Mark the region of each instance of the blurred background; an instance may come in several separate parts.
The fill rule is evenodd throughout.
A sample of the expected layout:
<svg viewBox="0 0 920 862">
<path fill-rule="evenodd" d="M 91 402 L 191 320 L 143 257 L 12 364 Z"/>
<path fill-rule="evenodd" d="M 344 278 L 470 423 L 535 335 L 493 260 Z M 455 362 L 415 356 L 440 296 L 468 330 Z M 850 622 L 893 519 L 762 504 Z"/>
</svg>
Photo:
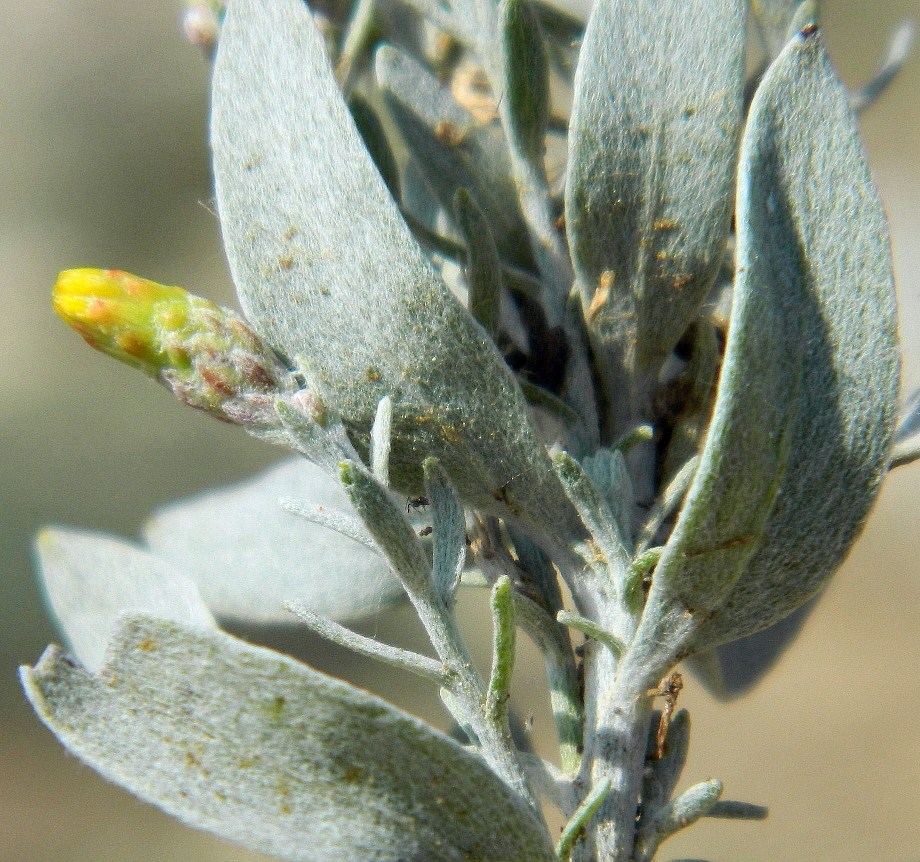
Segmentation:
<svg viewBox="0 0 920 862">
<path fill-rule="evenodd" d="M 0 346 L 0 843 L 2 862 L 137 862 L 254 860 L 262 858 L 183 827 L 104 782 L 62 750 L 31 713 L 15 681 L 16 665 L 35 662 L 55 634 L 48 622 L 31 573 L 30 544 L 39 526 L 56 522 L 133 536 L 149 510 L 173 499 L 248 476 L 282 454 L 173 402 L 165 390 L 84 346 L 51 312 L 48 293 L 59 269 L 81 266 L 118 267 L 231 304 L 232 292 L 212 208 L 206 133 L 208 63 L 181 38 L 179 1 L 69 0 L 65 3 L 0 0 Z M 719 862 L 785 860 L 916 862 L 920 857 L 920 733 L 920 620 L 920 466 L 908 466 L 890 476 L 867 529 L 792 649 L 760 687 L 736 704 L 717 704 L 689 679 L 679 702 L 690 710 L 695 727 L 684 785 L 714 776 L 725 782 L 726 796 L 770 805 L 771 817 L 764 823 L 705 822 L 664 846 L 661 859 L 691 855 Z M 906 358 L 904 382 L 908 392 L 920 383 L 920 55 L 862 120 L 866 144 L 891 219 Z M 824 0 L 824 24 L 844 81 L 858 85 L 872 75 L 891 28 L 904 17 L 920 18 L 918 0 Z M 434 690 L 332 650 L 299 632 L 271 636 L 273 644 L 308 657 L 314 665 L 375 688 L 408 710 L 441 721 Z M 524 644 L 516 680 L 519 712 L 534 717 L 534 739 L 544 750 L 551 734 L 537 658 Z M 407 612 L 397 612 L 368 623 L 380 638 L 422 645 L 418 629 Z M 481 625 L 484 608 L 475 597 L 462 606 L 472 625 Z"/>
</svg>

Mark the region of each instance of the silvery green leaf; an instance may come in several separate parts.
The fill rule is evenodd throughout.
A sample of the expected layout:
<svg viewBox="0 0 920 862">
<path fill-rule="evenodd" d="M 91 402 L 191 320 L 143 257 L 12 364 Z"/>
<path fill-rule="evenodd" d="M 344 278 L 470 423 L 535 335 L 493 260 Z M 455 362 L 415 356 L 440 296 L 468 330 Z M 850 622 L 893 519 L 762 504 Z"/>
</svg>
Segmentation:
<svg viewBox="0 0 920 862">
<path fill-rule="evenodd" d="M 500 54 L 503 73 L 501 98 L 507 100 L 508 132 L 511 143 L 531 164 L 542 166 L 549 110 L 549 68 L 545 45 L 538 18 L 528 0 L 501 0 L 498 12 L 498 24 L 500 31 Z"/>
<path fill-rule="evenodd" d="M 210 628 L 217 626 L 193 582 L 164 561 L 136 546 L 116 538 L 89 532 L 56 528 L 42 530 L 35 543 L 39 578 L 49 606 L 76 658 L 93 672 L 101 666 L 107 643 L 118 617 L 125 612 L 143 612 L 179 621 L 191 626 Z"/>
<path fill-rule="evenodd" d="M 388 490 L 368 471 L 360 464 L 346 460 L 341 466 L 342 481 L 353 505 L 373 538 L 385 554 L 394 571 L 411 593 L 426 592 L 431 577 L 431 567 L 422 544 L 408 519 L 399 509 Z"/>
<path fill-rule="evenodd" d="M 244 308 L 265 337 L 288 356 L 305 358 L 305 373 L 321 398 L 339 414 L 360 447 L 365 447 L 379 398 L 391 394 L 394 408 L 390 477 L 395 488 L 417 491 L 421 486 L 421 459 L 436 455 L 468 502 L 505 513 L 511 508 L 530 523 L 566 522 L 569 507 L 529 421 L 523 397 L 492 342 L 429 267 L 370 160 L 339 93 L 308 7 L 298 0 L 235 0 L 228 9 L 214 72 L 212 128 L 217 196 L 230 264 Z"/>
<path fill-rule="evenodd" d="M 389 457 L 392 439 L 392 399 L 388 396 L 383 396 L 378 404 L 371 430 L 370 443 L 370 461 L 372 472 L 377 479 L 384 485 L 389 485 Z"/>
<path fill-rule="evenodd" d="M 491 229 L 481 210 L 465 188 L 457 191 L 454 201 L 454 209 L 457 226 L 465 241 L 467 252 L 465 276 L 468 288 L 468 306 L 472 315 L 493 338 L 497 331 L 502 302 L 503 284 L 500 262 Z"/>
<path fill-rule="evenodd" d="M 605 497 L 589 477 L 584 469 L 574 458 L 563 452 L 554 458 L 553 463 L 557 473 L 580 517 L 596 546 L 592 550 L 601 552 L 608 567 L 622 575 L 628 563 L 626 548 L 629 539 L 624 537 L 620 529 L 620 525 Z"/>
<path fill-rule="evenodd" d="M 527 266 L 530 261 L 528 234 L 518 208 L 517 195 L 503 143 L 489 126 L 481 126 L 471 114 L 455 100 L 449 89 L 413 58 L 391 45 L 382 45 L 375 54 L 376 77 L 386 105 L 396 125 L 410 150 L 417 155 L 419 165 L 434 192 L 445 208 L 452 211 L 458 189 L 466 189 L 483 212 L 490 226 L 502 257 L 512 263 Z"/>
<path fill-rule="evenodd" d="M 630 477 L 623 454 L 618 450 L 613 450 L 601 447 L 582 460 L 581 465 L 590 480 L 602 494 L 614 518 L 626 550 L 631 552 L 633 545 L 632 535 L 633 531 L 632 524 L 633 491 Z"/>
<path fill-rule="evenodd" d="M 739 131 L 741 126 L 746 4 L 741 0 L 598 0 L 589 19 L 575 76 L 565 208 L 569 242 L 588 321 L 595 338 L 609 348 L 627 352 L 625 363 L 656 372 L 661 359 L 671 351 L 708 292 L 723 257 L 728 230 Z"/>
<path fill-rule="evenodd" d="M 144 537 L 152 552 L 195 581 L 208 607 L 218 616 L 262 623 L 292 623 L 290 615 L 284 608 L 284 601 L 298 601 L 316 613 L 339 619 L 354 619 L 403 598 L 403 590 L 381 555 L 334 530 L 307 521 L 282 508 L 281 499 L 291 498 L 358 518 L 341 486 L 318 466 L 300 458 L 287 460 L 246 482 L 169 505 L 160 510 L 145 524 Z"/>
<path fill-rule="evenodd" d="M 737 200 L 738 274 L 725 358 L 712 422 L 689 495 L 655 572 L 639 640 L 650 645 L 651 632 L 667 627 L 672 646 L 680 643 L 678 657 L 766 628 L 812 596 L 839 564 L 862 525 L 886 468 L 895 413 L 899 370 L 891 264 L 887 228 L 844 91 L 831 66 L 818 31 L 812 27 L 794 38 L 769 70 L 754 101 L 743 143 Z"/>
<path fill-rule="evenodd" d="M 358 859 L 391 862 L 418 859 L 446 862 L 477 859 L 499 862 L 548 862 L 553 858 L 546 831 L 527 808 L 480 759 L 435 730 L 370 695 L 272 651 L 250 645 L 219 631 L 199 631 L 165 620 L 127 616 L 114 636 L 101 673 L 95 676 L 51 646 L 35 668 L 22 668 L 23 685 L 37 713 L 68 749 L 112 781 L 185 822 L 255 850 L 294 862 L 351 862 Z"/>
<path fill-rule="evenodd" d="M 447 476 L 434 459 L 427 459 L 424 466 L 426 495 L 431 507 L 433 532 L 432 543 L 432 578 L 435 588 L 448 608 L 452 605 L 455 591 L 460 582 L 466 558 L 466 529 L 463 509 L 456 492 Z"/>
<path fill-rule="evenodd" d="M 795 264 L 801 297 L 798 309 L 802 339 L 807 348 L 801 392 L 802 403 L 795 422 L 789 460 L 762 542 L 724 604 L 701 631 L 696 644 L 722 642 L 759 630 L 785 616 L 817 591 L 839 565 L 861 529 L 886 471 L 896 413 L 900 366 L 892 266 L 887 223 L 844 90 L 831 65 L 820 33 L 807 30 L 792 40 L 766 78 L 753 105 L 742 159 L 739 222 L 761 223 L 763 232 L 743 255 L 739 228 L 739 257 L 781 253 L 777 268 Z"/>
<path fill-rule="evenodd" d="M 650 862 L 654 856 L 659 845 L 668 838 L 707 815 L 718 802 L 722 792 L 722 783 L 716 779 L 710 779 L 691 787 L 662 807 L 647 832 L 640 833 L 637 837 L 634 858 L 637 862 Z"/>
</svg>

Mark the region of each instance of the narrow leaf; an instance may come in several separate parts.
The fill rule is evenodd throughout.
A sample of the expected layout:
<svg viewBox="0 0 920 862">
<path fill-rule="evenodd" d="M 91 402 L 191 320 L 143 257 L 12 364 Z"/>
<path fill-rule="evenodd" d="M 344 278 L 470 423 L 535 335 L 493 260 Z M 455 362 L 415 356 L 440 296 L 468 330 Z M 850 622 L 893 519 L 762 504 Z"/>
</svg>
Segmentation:
<svg viewBox="0 0 920 862">
<path fill-rule="evenodd" d="M 602 494 L 611 512 L 625 548 L 628 552 L 632 552 L 632 514 L 634 498 L 631 480 L 622 450 L 599 448 L 581 462 L 581 466 L 589 479 Z"/>
<path fill-rule="evenodd" d="M 392 399 L 388 395 L 379 400 L 371 430 L 370 447 L 370 453 L 372 472 L 377 480 L 385 486 L 389 485 L 389 460 L 392 441 Z"/>
<path fill-rule="evenodd" d="M 566 453 L 561 453 L 554 458 L 554 467 L 573 504 L 609 568 L 622 574 L 625 569 L 628 557 L 625 549 L 627 540 L 621 534 L 619 525 L 604 497 L 577 461 Z"/>
<path fill-rule="evenodd" d="M 466 500 L 505 514 L 511 507 L 530 522 L 575 523 L 529 420 L 525 401 L 492 342 L 430 269 L 372 164 L 339 93 L 308 7 L 299 0 L 235 0 L 228 9 L 214 73 L 212 128 L 217 193 L 228 256 L 244 309 L 273 345 L 307 364 L 303 372 L 365 450 L 378 401 L 387 394 L 394 400 L 390 477 L 394 487 L 417 493 L 421 486 L 421 462 L 428 454 L 438 457 Z M 526 474 L 509 495 L 495 496 L 511 476 Z"/>
<path fill-rule="evenodd" d="M 203 632 L 149 617 L 128 617 L 117 631 L 101 674 L 96 677 L 51 646 L 36 668 L 22 669 L 24 687 L 38 714 L 68 749 L 109 779 L 185 822 L 255 850 L 293 862 L 427 859 L 437 862 L 478 859 L 494 862 L 533 862 L 553 859 L 546 832 L 527 808 L 480 760 L 446 737 L 382 701 L 272 651 L 249 645 L 219 631 Z"/>
<path fill-rule="evenodd" d="M 431 506 L 433 531 L 432 542 L 432 577 L 435 588 L 448 608 L 452 605 L 455 591 L 459 584 L 466 558 L 466 532 L 463 508 L 452 484 L 434 459 L 427 459 L 424 465 L 426 494 Z"/>
<path fill-rule="evenodd" d="M 334 530 L 305 520 L 282 508 L 281 499 L 296 497 L 300 505 L 325 509 L 330 516 L 340 511 L 353 522 L 358 518 L 340 485 L 317 466 L 298 458 L 287 460 L 251 480 L 173 504 L 157 511 L 144 527 L 144 537 L 151 551 L 196 582 L 208 607 L 219 616 L 260 623 L 291 623 L 283 602 L 297 600 L 318 613 L 341 620 L 357 618 L 403 598 L 403 590 L 381 555 Z"/>
<path fill-rule="evenodd" d="M 464 239 L 467 251 L 466 268 L 466 278 L 469 294 L 468 304 L 471 314 L 494 339 L 497 331 L 502 299 L 503 285 L 500 262 L 491 229 L 481 210 L 466 189 L 459 189 L 455 195 L 454 210 L 458 227 Z"/>
<path fill-rule="evenodd" d="M 549 66 L 543 37 L 538 19 L 528 0 L 502 0 L 499 6 L 500 52 L 504 86 L 502 97 L 507 101 L 510 141 L 526 160 L 542 169 L 549 109 Z"/>
<path fill-rule="evenodd" d="M 769 811 L 767 807 L 745 802 L 730 800 L 718 800 L 708 811 L 705 816 L 713 818 L 754 821 L 762 821 L 768 817 Z"/>
<path fill-rule="evenodd" d="M 347 649 L 426 678 L 435 682 L 440 686 L 447 685 L 450 681 L 450 676 L 441 662 L 420 654 L 382 643 L 375 639 L 363 636 L 325 617 L 314 613 L 299 603 L 292 602 L 285 605 L 297 618 L 313 632 Z"/>
<path fill-rule="evenodd" d="M 721 261 L 728 233 L 732 187 L 742 115 L 743 51 L 745 36 L 745 2 L 734 0 L 598 0 L 589 19 L 575 77 L 565 207 L 569 241 L 591 333 L 604 347 L 625 352 L 627 366 L 653 369 L 671 351 L 710 288 Z"/>
<path fill-rule="evenodd" d="M 372 536 L 386 556 L 393 569 L 410 593 L 427 592 L 430 576 L 430 566 L 422 546 L 412 526 L 396 505 L 387 490 L 362 466 L 354 462 L 344 462 L 341 466 L 341 478 L 352 503 Z"/>
<path fill-rule="evenodd" d="M 502 576 L 494 585 L 491 595 L 491 603 L 493 626 L 493 639 L 492 662 L 485 707 L 489 720 L 499 727 L 506 728 L 508 724 L 508 707 L 515 656 L 516 631 L 512 583 L 507 576 Z"/>
</svg>

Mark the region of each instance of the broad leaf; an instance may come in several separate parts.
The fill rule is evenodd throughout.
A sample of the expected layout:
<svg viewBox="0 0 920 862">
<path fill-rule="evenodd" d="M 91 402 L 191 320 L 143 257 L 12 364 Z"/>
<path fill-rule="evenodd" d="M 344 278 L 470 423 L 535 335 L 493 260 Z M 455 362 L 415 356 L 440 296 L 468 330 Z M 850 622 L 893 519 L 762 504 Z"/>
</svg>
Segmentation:
<svg viewBox="0 0 920 862">
<path fill-rule="evenodd" d="M 363 146 L 338 90 L 309 10 L 300 0 L 234 0 L 227 13 L 214 73 L 212 130 L 218 203 L 231 267 L 244 309 L 272 344 L 306 364 L 304 371 L 314 387 L 341 416 L 360 446 L 365 446 L 379 399 L 390 394 L 394 407 L 390 476 L 397 489 L 418 493 L 422 485 L 421 462 L 428 454 L 437 457 L 468 502 L 500 512 L 511 510 L 533 524 L 558 523 L 576 529 L 573 516 L 530 423 L 524 398 L 490 339 L 434 274 L 411 236 Z"/>
<path fill-rule="evenodd" d="M 622 353 L 627 366 L 653 371 L 676 343 L 709 290 L 722 259 L 727 238 L 738 137 L 741 125 L 745 7 L 743 0 L 598 0 L 589 19 L 575 76 L 565 208 L 569 242 L 590 330 L 604 348 Z"/>
<path fill-rule="evenodd" d="M 892 265 L 886 216 L 873 182 L 845 90 L 833 70 L 820 34 L 795 37 L 775 64 L 753 106 L 742 165 L 741 187 L 746 188 L 747 213 L 739 206 L 738 221 L 759 221 L 766 233 L 744 253 L 739 239 L 739 261 L 768 252 L 796 262 L 801 333 L 807 349 L 798 415 L 794 425 L 788 466 L 760 546 L 722 607 L 700 634 L 697 643 L 726 641 L 763 628 L 789 613 L 817 591 L 836 569 L 860 531 L 885 474 L 897 407 L 900 365 Z"/>
<path fill-rule="evenodd" d="M 547 832 L 526 807 L 478 757 L 421 722 L 352 687 L 272 651 L 249 645 L 219 631 L 202 632 L 167 621 L 137 615 L 122 620 L 99 676 L 95 676 L 51 646 L 35 668 L 22 668 L 24 687 L 38 714 L 68 749 L 108 778 L 181 820 L 252 849 L 295 862 L 351 862 L 358 859 L 376 862 L 492 860 L 496 862 L 536 862 L 553 860 Z"/>
<path fill-rule="evenodd" d="M 358 519 L 341 485 L 315 465 L 301 458 L 285 461 L 249 481 L 169 505 L 155 513 L 145 526 L 145 538 L 150 550 L 195 581 L 208 607 L 218 616 L 259 623 L 293 623 L 293 617 L 284 608 L 284 601 L 298 601 L 317 614 L 340 620 L 357 618 L 405 596 L 382 555 L 327 527 L 312 523 L 282 508 L 282 500 L 294 500 L 303 508 L 317 508 Z"/>
<path fill-rule="evenodd" d="M 39 578 L 51 610 L 77 659 L 92 671 L 101 666 L 107 644 L 119 616 L 126 612 L 143 612 L 204 628 L 217 627 L 214 619 L 193 582 L 162 560 L 129 543 L 102 534 L 64 529 L 46 529 L 37 537 L 36 550 Z"/>
<path fill-rule="evenodd" d="M 655 631 L 669 628 L 672 647 L 680 641 L 680 656 L 763 629 L 801 605 L 833 573 L 860 529 L 885 471 L 895 414 L 899 370 L 890 254 L 885 216 L 871 180 L 846 96 L 829 62 L 819 33 L 810 29 L 795 37 L 768 73 L 754 101 L 742 149 L 738 196 L 738 274 L 728 342 L 712 423 L 686 504 L 655 572 L 640 638 L 651 650 Z"/>
</svg>

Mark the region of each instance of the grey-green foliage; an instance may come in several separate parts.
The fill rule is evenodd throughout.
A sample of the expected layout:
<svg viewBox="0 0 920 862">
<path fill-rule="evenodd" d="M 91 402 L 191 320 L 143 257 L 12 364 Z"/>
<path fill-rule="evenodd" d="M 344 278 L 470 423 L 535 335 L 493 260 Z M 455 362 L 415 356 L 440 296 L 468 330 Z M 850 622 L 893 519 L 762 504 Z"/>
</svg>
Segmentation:
<svg viewBox="0 0 920 862">
<path fill-rule="evenodd" d="M 503 0 L 499 5 L 500 48 L 499 53 L 504 74 L 504 88 L 498 97 L 507 103 L 510 126 L 509 143 L 531 163 L 538 163 L 542 161 L 545 146 L 550 100 L 548 60 L 544 41 L 537 16 L 528 0 Z"/>
<path fill-rule="evenodd" d="M 899 368 L 889 246 L 883 210 L 874 190 L 845 93 L 830 65 L 817 30 L 796 35 L 766 76 L 753 103 L 742 149 L 738 197 L 738 274 L 728 342 L 714 415 L 693 485 L 656 572 L 643 624 L 678 643 L 680 655 L 748 634 L 785 615 L 815 592 L 839 563 L 862 524 L 886 468 L 895 410 Z"/>
<path fill-rule="evenodd" d="M 297 0 L 283 0 L 267 5 L 250 0 L 235 0 L 228 10 L 215 66 L 212 111 L 212 135 L 218 203 L 231 267 L 246 313 L 279 348 L 307 363 L 304 372 L 321 397 L 333 404 L 352 434 L 365 443 L 379 399 L 387 394 L 395 399 L 390 474 L 395 486 L 410 490 L 421 487 L 420 459 L 436 454 L 469 503 L 502 511 L 508 498 L 521 518 L 566 527 L 568 506 L 531 427 L 523 397 L 488 337 L 434 274 L 408 230 L 364 148 L 339 94 L 321 41 L 306 7 Z M 498 490 L 513 477 L 520 477 L 503 501 L 495 500 Z"/>
<path fill-rule="evenodd" d="M 476 757 L 451 740 L 382 701 L 272 651 L 249 645 L 222 632 L 193 629 L 180 624 L 137 615 L 124 617 L 112 640 L 105 664 L 96 676 L 51 646 L 35 668 L 22 670 L 25 689 L 39 715 L 76 755 L 106 776 L 189 824 L 215 832 L 249 848 L 295 862 L 422 859 L 445 862 L 479 859 L 494 862 L 536 862 L 553 859 L 546 832 L 527 807 Z"/>
<path fill-rule="evenodd" d="M 541 792 L 568 818 L 555 854 L 581 862 L 650 860 L 664 838 L 701 816 L 760 818 L 762 807 L 719 800 L 722 784 L 712 778 L 674 796 L 689 744 L 689 719 L 675 710 L 681 658 L 720 696 L 734 696 L 764 672 L 854 541 L 887 468 L 918 458 L 916 397 L 907 404 L 893 452 L 898 360 L 888 233 L 851 114 L 877 83 L 849 97 L 831 69 L 809 2 L 786 0 L 597 0 L 587 26 L 528 0 L 377 0 L 325 5 L 319 29 L 303 0 L 230 0 L 214 72 L 211 134 L 221 223 L 234 280 L 253 327 L 289 363 L 301 389 L 265 397 L 263 426 L 246 429 L 315 463 L 283 464 L 254 482 L 162 510 L 146 528 L 147 548 L 60 530 L 39 546 L 49 600 L 79 663 L 54 649 L 22 677 L 37 711 L 65 745 L 104 774 L 184 820 L 285 859 L 550 860 L 554 855 L 535 798 Z M 220 632 L 213 618 L 303 625 L 340 646 L 415 673 L 437 686 L 467 750 L 366 694 Z M 519 626 L 544 654 L 562 770 L 515 746 L 508 710 Z M 338 623 L 404 597 L 412 602 L 434 652 L 425 656 L 354 632 Z M 491 588 L 493 659 L 488 680 L 477 669 L 453 611 L 463 568 L 466 582 Z M 764 68 L 744 80 L 747 11 L 761 32 Z"/>
<path fill-rule="evenodd" d="M 618 362 L 651 374 L 674 346 L 708 291 L 721 261 L 727 232 L 742 106 L 744 26 L 743 0 L 696 0 L 686 3 L 661 3 L 650 0 L 598 0 L 589 19 L 575 77 L 565 206 L 569 241 L 592 337 Z M 610 399 L 626 399 L 623 375 L 613 373 L 620 391 L 610 392 Z"/>
<path fill-rule="evenodd" d="M 128 611 L 141 612 L 201 627 L 215 627 L 214 618 L 190 580 L 163 560 L 131 544 L 94 533 L 59 529 L 46 529 L 36 540 L 36 554 L 40 578 L 46 600 L 66 638 L 72 654 L 89 670 L 96 671 L 102 665 L 107 646 L 120 615 Z"/>
</svg>

